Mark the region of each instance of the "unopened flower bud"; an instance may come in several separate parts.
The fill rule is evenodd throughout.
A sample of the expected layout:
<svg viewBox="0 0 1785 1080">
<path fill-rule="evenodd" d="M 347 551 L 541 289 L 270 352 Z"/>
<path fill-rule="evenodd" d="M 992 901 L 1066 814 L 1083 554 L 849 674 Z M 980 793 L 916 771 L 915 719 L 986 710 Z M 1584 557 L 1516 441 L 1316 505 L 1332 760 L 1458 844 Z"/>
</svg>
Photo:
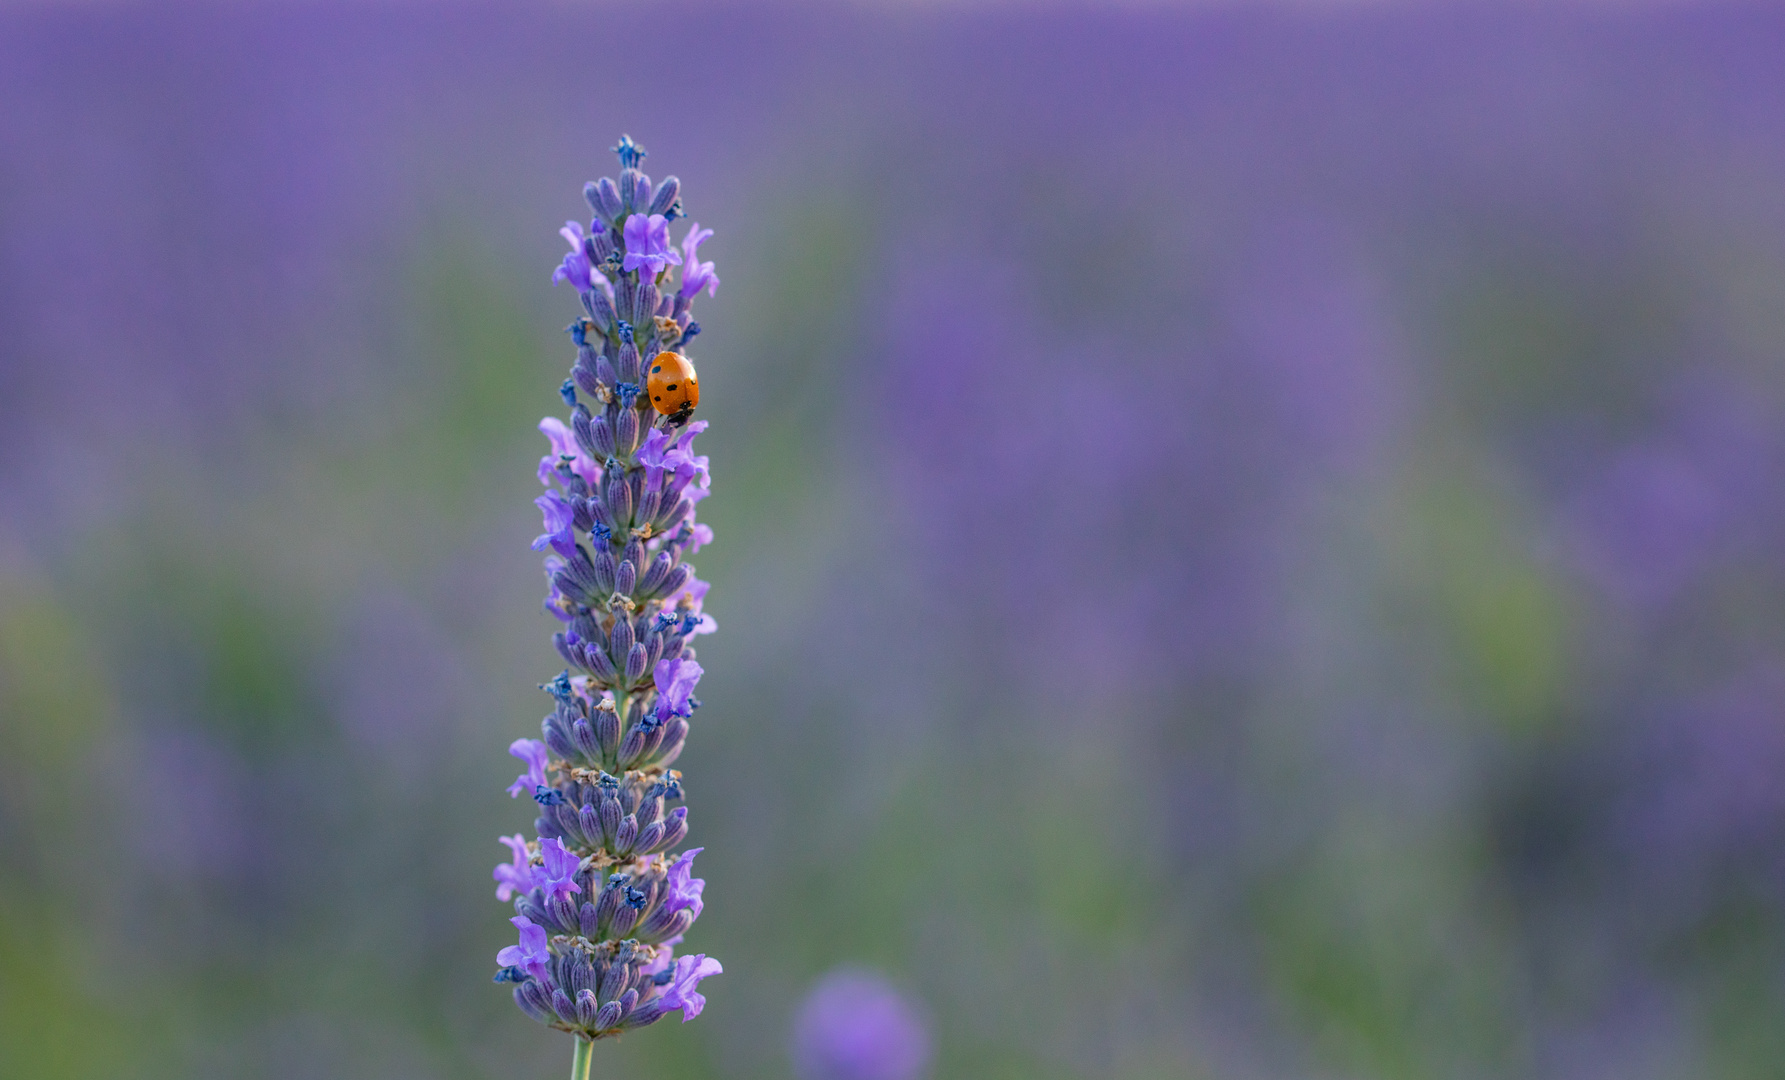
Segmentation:
<svg viewBox="0 0 1785 1080">
<path fill-rule="evenodd" d="M 680 191 L 680 183 L 678 178 L 672 175 L 667 177 L 659 183 L 649 203 L 647 213 L 652 214 L 666 214 L 678 199 Z"/>
<path fill-rule="evenodd" d="M 635 641 L 634 631 L 630 620 L 616 616 L 609 637 L 609 650 L 611 657 L 627 657 Z"/>
<path fill-rule="evenodd" d="M 595 715 L 595 731 L 603 756 L 612 755 L 617 748 L 620 734 L 620 722 L 616 712 L 609 710 L 602 710 Z"/>
<path fill-rule="evenodd" d="M 607 224 L 611 226 L 623 215 L 624 209 L 618 188 L 611 178 L 605 177 L 585 185 L 584 196 L 594 214 Z"/>
<path fill-rule="evenodd" d="M 627 406 L 619 411 L 615 424 L 614 444 L 618 454 L 629 455 L 637 449 L 640 436 L 640 427 L 638 410 Z M 623 518 L 627 520 L 631 518 L 630 500 Z"/>
<path fill-rule="evenodd" d="M 597 1031 L 605 1031 L 617 1025 L 623 1017 L 624 1008 L 619 1001 L 611 1001 L 601 1006 L 591 1027 Z"/>
<path fill-rule="evenodd" d="M 656 594 L 660 585 L 665 582 L 675 561 L 667 552 L 660 552 L 652 561 L 649 568 L 639 583 L 638 590 L 640 595 L 648 597 Z"/>
<path fill-rule="evenodd" d="M 578 718 L 572 725 L 571 736 L 578 756 L 590 761 L 598 760 L 600 756 L 600 748 L 593 727 L 588 720 Z M 561 755 L 569 758 L 574 755 Z"/>
</svg>

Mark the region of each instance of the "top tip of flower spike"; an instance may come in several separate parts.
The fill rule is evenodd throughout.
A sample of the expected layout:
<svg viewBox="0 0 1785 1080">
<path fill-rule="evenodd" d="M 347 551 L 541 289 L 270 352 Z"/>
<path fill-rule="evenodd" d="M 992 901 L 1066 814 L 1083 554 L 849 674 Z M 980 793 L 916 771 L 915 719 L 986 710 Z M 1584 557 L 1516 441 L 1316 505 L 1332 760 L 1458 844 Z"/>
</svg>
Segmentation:
<svg viewBox="0 0 1785 1080">
<path fill-rule="evenodd" d="M 648 154 L 646 150 L 634 142 L 629 135 L 622 134 L 617 145 L 611 148 L 618 156 L 622 168 L 636 168 Z"/>
</svg>

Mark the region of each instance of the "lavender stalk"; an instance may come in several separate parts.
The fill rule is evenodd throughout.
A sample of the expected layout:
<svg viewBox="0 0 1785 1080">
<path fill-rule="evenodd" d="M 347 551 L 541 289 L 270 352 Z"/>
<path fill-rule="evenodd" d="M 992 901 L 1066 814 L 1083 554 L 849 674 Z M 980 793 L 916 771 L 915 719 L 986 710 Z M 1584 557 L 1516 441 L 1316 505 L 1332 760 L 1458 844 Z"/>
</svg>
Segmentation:
<svg viewBox="0 0 1785 1080">
<path fill-rule="evenodd" d="M 560 391 L 571 415 L 540 421 L 551 450 L 538 464 L 544 532 L 532 546 L 546 554 L 547 611 L 564 625 L 552 640 L 568 667 L 542 687 L 554 701 L 538 739 L 517 739 L 509 750 L 527 766 L 508 791 L 536 801 L 535 838 L 504 836 L 512 860 L 494 868 L 497 899 L 513 902 L 520 942 L 498 953 L 496 981 L 513 983 L 516 1006 L 535 1020 L 576 1037 L 573 1080 L 588 1076 L 593 1041 L 650 1025 L 673 1011 L 693 1020 L 705 1005 L 699 982 L 723 969 L 715 958 L 674 953 L 702 910 L 704 882 L 690 873 L 698 847 L 671 854 L 688 832 L 681 773 L 670 767 L 684 748 L 701 673 L 692 640 L 717 628 L 701 608 L 708 587 L 685 560 L 713 538 L 694 511 L 711 486 L 707 457 L 693 455 L 692 440 L 708 425 L 689 419 L 698 403 L 698 379 L 684 350 L 700 329 L 691 318 L 691 302 L 703 290 L 712 296 L 720 281 L 696 249 L 712 233 L 691 222 L 678 251 L 669 241 L 670 224 L 683 215 L 677 178 L 654 185 L 639 167 L 646 152 L 622 136 L 619 177 L 590 182 L 583 191 L 594 215 L 587 232 L 574 220 L 560 231 L 572 248 L 552 278 L 577 288 L 585 314 L 568 328 L 578 355 Z"/>
</svg>

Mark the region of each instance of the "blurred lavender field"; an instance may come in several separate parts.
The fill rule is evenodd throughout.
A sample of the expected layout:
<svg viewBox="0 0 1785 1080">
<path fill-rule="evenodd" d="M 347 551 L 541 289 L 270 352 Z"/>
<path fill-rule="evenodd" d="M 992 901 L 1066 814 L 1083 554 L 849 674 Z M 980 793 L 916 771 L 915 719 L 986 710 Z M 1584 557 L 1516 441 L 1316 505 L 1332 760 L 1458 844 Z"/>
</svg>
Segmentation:
<svg viewBox="0 0 1785 1080">
<path fill-rule="evenodd" d="M 520 1016 L 489 974 L 512 934 L 487 874 L 528 814 L 504 797 L 510 739 L 535 732 L 556 661 L 533 552 L 537 418 L 557 409 L 575 295 L 549 286 L 562 224 L 624 130 L 693 187 L 724 286 L 702 311 L 703 447 L 721 473 L 701 575 L 716 582 L 705 704 L 687 756 L 709 903 L 692 945 L 725 959 L 705 1016 L 597 1048 L 602 1075 L 784 1078 L 805 991 L 839 963 L 886 970 L 932 1018 L 939 1079 L 1785 1077 L 1785 12 L 1708 5 L 1643 11 L 957 9 L 113 4 L 0 8 L 0 1076 L 517 1078 L 561 1073 L 569 1042 Z"/>
</svg>

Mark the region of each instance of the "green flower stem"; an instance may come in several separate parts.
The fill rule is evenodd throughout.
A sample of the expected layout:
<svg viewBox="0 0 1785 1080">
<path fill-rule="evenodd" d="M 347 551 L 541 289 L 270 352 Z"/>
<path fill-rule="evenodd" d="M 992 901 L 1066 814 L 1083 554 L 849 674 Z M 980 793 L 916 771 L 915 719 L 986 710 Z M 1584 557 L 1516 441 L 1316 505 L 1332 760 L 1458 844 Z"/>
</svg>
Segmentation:
<svg viewBox="0 0 1785 1080">
<path fill-rule="evenodd" d="M 571 1080 L 589 1080 L 591 1073 L 593 1042 L 576 1036 L 574 1051 Z"/>
</svg>

